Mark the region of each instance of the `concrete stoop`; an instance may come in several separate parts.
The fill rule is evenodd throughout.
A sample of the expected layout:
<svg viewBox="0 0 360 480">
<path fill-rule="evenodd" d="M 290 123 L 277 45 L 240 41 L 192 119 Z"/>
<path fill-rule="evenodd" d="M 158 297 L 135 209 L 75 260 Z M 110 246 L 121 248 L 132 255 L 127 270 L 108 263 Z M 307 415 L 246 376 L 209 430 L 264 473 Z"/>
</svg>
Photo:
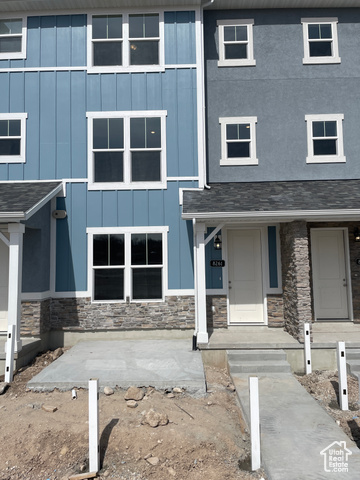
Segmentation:
<svg viewBox="0 0 360 480">
<path fill-rule="evenodd" d="M 280 349 L 278 350 L 235 350 L 227 351 L 229 374 L 268 374 L 270 373 L 275 374 L 291 374 L 291 368 L 286 359 L 286 353 Z"/>
<path fill-rule="evenodd" d="M 347 373 L 349 374 L 356 378 L 360 375 L 360 349 L 350 349 L 346 348 L 346 353 Z"/>
</svg>

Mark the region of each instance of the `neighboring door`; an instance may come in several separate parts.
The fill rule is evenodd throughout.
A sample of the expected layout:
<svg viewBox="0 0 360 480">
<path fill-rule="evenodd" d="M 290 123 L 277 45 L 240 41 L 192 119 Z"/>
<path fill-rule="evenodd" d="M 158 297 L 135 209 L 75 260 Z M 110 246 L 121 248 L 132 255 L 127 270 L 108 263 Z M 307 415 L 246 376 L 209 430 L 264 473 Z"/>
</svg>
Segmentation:
<svg viewBox="0 0 360 480">
<path fill-rule="evenodd" d="M 312 256 L 313 280 L 314 299 L 315 315 L 317 320 L 340 320 L 349 318 L 347 277 L 345 263 L 345 255 L 344 230 L 312 230 L 311 234 Z"/>
<path fill-rule="evenodd" d="M 252 229 L 250 230 L 232 230 L 228 231 L 228 263 L 230 319 L 230 324 L 249 323 L 264 323 L 263 303 L 261 239 L 261 234 L 260 229 Z"/>
<path fill-rule="evenodd" d="M 0 332 L 7 332 L 8 328 L 8 288 L 9 266 L 9 249 L 7 245 L 0 239 Z"/>
</svg>

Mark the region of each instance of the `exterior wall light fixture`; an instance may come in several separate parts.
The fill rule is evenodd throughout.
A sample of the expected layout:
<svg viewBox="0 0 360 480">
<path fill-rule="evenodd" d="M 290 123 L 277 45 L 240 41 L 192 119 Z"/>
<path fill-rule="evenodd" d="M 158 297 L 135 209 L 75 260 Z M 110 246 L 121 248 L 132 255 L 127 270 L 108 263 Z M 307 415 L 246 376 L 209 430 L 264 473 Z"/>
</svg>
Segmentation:
<svg viewBox="0 0 360 480">
<path fill-rule="evenodd" d="M 222 248 L 222 244 L 221 237 L 218 235 L 216 235 L 214 241 L 214 249 L 217 250 L 221 250 Z"/>
<path fill-rule="evenodd" d="M 360 232 L 358 227 L 354 227 L 354 241 L 356 242 L 360 242 Z"/>
</svg>

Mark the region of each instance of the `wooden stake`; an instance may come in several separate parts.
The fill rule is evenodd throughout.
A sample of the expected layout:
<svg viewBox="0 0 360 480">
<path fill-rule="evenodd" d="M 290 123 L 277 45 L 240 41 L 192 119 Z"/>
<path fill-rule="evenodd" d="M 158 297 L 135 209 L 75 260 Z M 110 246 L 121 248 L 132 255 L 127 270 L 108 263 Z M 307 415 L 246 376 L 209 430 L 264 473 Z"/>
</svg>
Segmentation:
<svg viewBox="0 0 360 480">
<path fill-rule="evenodd" d="M 345 346 L 345 342 L 337 342 L 337 362 L 338 368 L 339 390 L 339 402 L 341 410 L 348 410 L 348 400 L 347 377 L 346 357 Z"/>
<path fill-rule="evenodd" d="M 250 410 L 250 426 L 251 448 L 251 467 L 252 471 L 258 470 L 261 466 L 260 453 L 260 426 L 259 403 L 259 396 L 258 377 L 251 377 L 250 375 L 249 380 Z"/>
<path fill-rule="evenodd" d="M 305 323 L 304 326 L 304 348 L 305 368 L 305 373 L 308 374 L 312 373 L 311 356 L 310 327 L 309 323 Z"/>
</svg>

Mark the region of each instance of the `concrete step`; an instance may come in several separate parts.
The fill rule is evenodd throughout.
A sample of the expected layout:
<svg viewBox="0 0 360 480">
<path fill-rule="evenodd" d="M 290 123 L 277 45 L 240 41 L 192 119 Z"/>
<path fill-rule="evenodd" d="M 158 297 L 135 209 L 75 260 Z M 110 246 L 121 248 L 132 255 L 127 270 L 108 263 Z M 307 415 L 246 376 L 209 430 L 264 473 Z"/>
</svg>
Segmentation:
<svg viewBox="0 0 360 480">
<path fill-rule="evenodd" d="M 359 360 L 360 362 L 360 349 L 358 349 L 346 348 L 346 359 L 349 360 Z"/>
<path fill-rule="evenodd" d="M 247 361 L 241 364 L 239 363 L 233 363 L 229 362 L 230 371 L 232 374 L 241 373 L 252 373 L 256 374 L 261 373 L 291 373 L 290 365 L 285 361 L 273 361 L 265 364 L 261 361 Z"/>
<path fill-rule="evenodd" d="M 291 372 L 290 364 L 286 360 L 286 353 L 282 350 L 239 350 L 235 351 L 227 351 L 229 371 L 231 375 L 242 374 L 274 374 L 283 373 L 290 374 Z"/>
<path fill-rule="evenodd" d="M 258 361 L 265 361 L 263 362 L 271 361 L 275 361 L 286 360 L 286 353 L 282 350 L 235 350 L 231 351 L 228 351 L 228 360 L 234 362 L 252 361 L 250 360 Z"/>
<path fill-rule="evenodd" d="M 347 373 L 357 378 L 360 373 L 360 349 L 351 349 L 347 348 L 346 351 Z"/>
</svg>

